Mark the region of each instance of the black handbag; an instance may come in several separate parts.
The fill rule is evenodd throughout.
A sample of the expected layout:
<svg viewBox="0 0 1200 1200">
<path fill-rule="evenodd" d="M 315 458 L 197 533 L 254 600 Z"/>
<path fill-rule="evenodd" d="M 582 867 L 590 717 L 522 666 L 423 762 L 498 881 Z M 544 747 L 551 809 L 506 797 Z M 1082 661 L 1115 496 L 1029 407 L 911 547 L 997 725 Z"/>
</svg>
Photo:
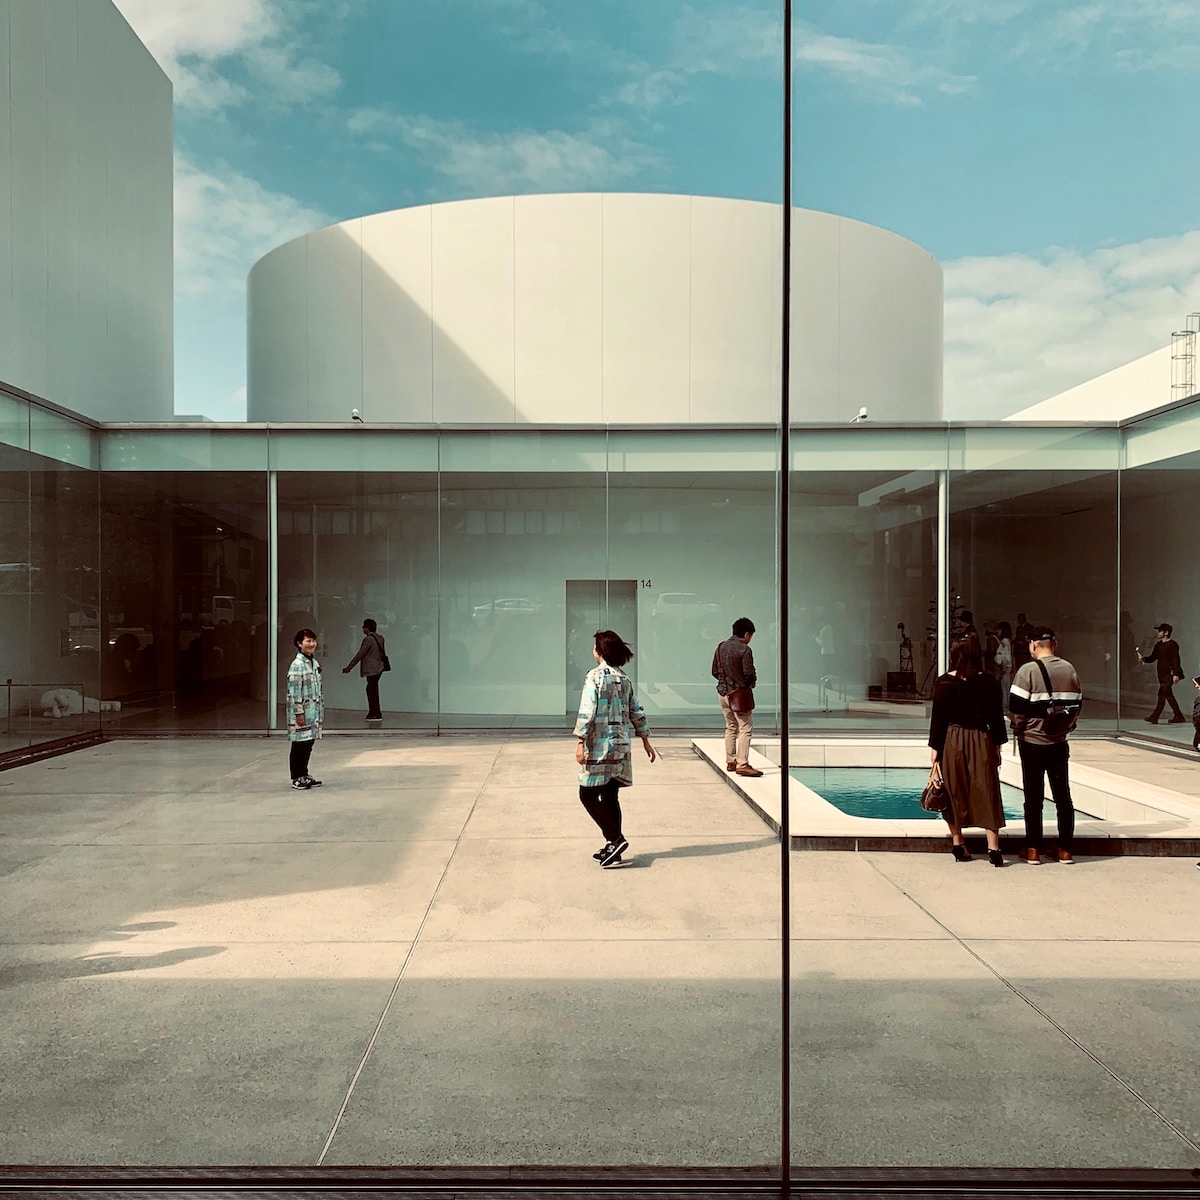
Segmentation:
<svg viewBox="0 0 1200 1200">
<path fill-rule="evenodd" d="M 383 648 L 377 636 L 371 635 L 381 650 L 382 664 L 382 672 L 387 672 L 391 670 L 390 660 Z"/>
<path fill-rule="evenodd" d="M 931 766 L 928 781 L 920 797 L 921 807 L 927 811 L 943 815 L 950 809 L 950 800 L 941 771 L 940 763 L 936 762 Z"/>
</svg>

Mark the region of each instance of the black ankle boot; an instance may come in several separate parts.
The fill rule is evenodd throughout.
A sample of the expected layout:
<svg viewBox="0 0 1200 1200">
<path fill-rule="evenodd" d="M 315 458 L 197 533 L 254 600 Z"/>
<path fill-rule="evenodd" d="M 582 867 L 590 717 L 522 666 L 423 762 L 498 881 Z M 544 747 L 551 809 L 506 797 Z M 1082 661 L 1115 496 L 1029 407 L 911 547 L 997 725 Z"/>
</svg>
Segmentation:
<svg viewBox="0 0 1200 1200">
<path fill-rule="evenodd" d="M 995 867 L 1000 867 L 1004 866 L 1004 859 L 1001 851 L 989 849 L 987 853 L 988 861 Z"/>
</svg>

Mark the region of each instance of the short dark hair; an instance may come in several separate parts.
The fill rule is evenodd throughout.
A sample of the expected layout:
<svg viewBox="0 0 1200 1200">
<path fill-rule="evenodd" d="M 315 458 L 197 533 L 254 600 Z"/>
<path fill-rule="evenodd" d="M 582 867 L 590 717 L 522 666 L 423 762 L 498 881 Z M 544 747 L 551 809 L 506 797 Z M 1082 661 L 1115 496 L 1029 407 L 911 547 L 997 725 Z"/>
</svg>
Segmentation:
<svg viewBox="0 0 1200 1200">
<path fill-rule="evenodd" d="M 623 666 L 634 657 L 633 651 L 618 634 L 610 630 L 597 630 L 594 636 L 594 642 L 596 650 L 607 664 L 618 668 Z"/>
<path fill-rule="evenodd" d="M 953 639 L 950 650 L 949 670 L 961 678 L 969 678 L 982 673 L 983 667 L 981 646 L 978 637 L 973 634 L 967 634 Z"/>
<path fill-rule="evenodd" d="M 747 617 L 740 617 L 732 624 L 732 634 L 736 637 L 741 637 L 747 634 L 754 634 L 756 631 L 754 623 Z"/>
<path fill-rule="evenodd" d="M 375 620 L 368 617 L 363 620 L 362 624 L 365 629 L 372 633 L 377 630 L 377 624 Z"/>
<path fill-rule="evenodd" d="M 297 631 L 293 639 L 293 643 L 298 649 L 300 644 L 306 637 L 310 637 L 315 641 L 319 640 L 316 633 L 311 629 L 306 627 Z"/>
</svg>

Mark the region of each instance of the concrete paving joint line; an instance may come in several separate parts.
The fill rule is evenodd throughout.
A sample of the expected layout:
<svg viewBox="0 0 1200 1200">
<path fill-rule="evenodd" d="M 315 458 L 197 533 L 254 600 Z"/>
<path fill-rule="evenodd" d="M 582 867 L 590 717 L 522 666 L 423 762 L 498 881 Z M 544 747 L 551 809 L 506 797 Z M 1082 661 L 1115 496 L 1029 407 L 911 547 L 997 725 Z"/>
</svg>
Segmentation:
<svg viewBox="0 0 1200 1200">
<path fill-rule="evenodd" d="M 342 1125 L 352 1097 L 389 1014 L 404 978 L 408 966 L 416 951 L 422 935 L 462 841 L 463 835 L 476 809 L 491 773 L 491 767 L 481 783 L 456 835 L 454 844 L 422 914 L 421 919 L 395 978 L 379 1017 L 352 1077 L 324 1144 L 315 1162 L 315 1166 L 322 1166 Z M 495 755 L 491 764 L 495 766 Z"/>
<path fill-rule="evenodd" d="M 869 865 L 883 879 L 919 910 L 983 968 L 1073 1045 L 1188 1146 L 1190 1150 L 1200 1156 L 1200 1145 L 1128 1082 L 1073 1035 L 1040 1005 L 1002 974 L 917 899 L 888 876 L 873 859 L 867 858 Z"/>
</svg>

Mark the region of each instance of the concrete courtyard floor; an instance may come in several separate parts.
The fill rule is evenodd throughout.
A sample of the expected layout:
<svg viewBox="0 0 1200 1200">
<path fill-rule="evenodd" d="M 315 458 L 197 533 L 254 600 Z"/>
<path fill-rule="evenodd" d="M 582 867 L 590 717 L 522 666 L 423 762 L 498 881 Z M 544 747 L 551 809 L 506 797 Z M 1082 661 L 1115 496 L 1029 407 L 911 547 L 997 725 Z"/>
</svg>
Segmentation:
<svg viewBox="0 0 1200 1200">
<path fill-rule="evenodd" d="M 742 1166 L 778 1162 L 780 1113 L 780 845 L 684 739 L 661 739 L 662 761 L 635 765 L 636 786 L 624 796 L 630 863 L 604 872 L 589 857 L 601 841 L 578 803 L 570 738 L 330 736 L 317 746 L 311 766 L 325 786 L 303 793 L 288 788 L 284 739 L 119 741 L 0 773 L 0 1162 L 69 1165 L 621 1164 Z M 1186 858 L 1082 858 L 1075 866 L 955 864 L 948 854 L 799 852 L 791 854 L 792 1160 L 806 1166 L 1200 1167 L 1200 871 Z"/>
</svg>

